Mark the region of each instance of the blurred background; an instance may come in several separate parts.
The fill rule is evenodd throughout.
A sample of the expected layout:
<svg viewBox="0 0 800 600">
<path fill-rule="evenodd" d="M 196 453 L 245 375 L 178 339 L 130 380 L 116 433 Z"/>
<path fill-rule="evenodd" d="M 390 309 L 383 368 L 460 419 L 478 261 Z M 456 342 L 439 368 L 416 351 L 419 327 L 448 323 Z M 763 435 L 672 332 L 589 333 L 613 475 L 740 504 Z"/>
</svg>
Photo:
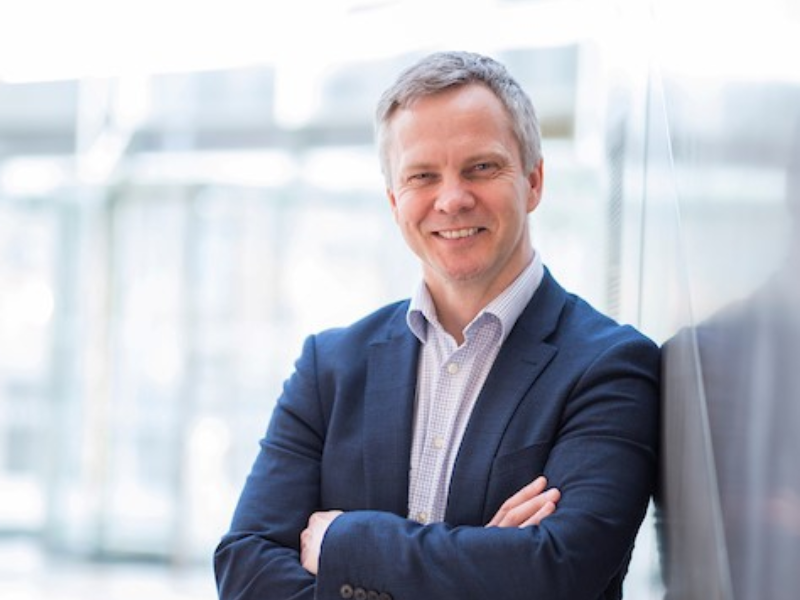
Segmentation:
<svg viewBox="0 0 800 600">
<path fill-rule="evenodd" d="M 792 565 L 800 564 L 800 485 L 790 463 L 800 452 L 795 433 L 800 426 L 797 361 L 797 237 L 800 80 L 800 3 L 796 0 L 591 0 L 305 0 L 276 4 L 252 1 L 4 0 L 0 15 L 0 596 L 5 600 L 216 598 L 210 557 L 229 520 L 277 396 L 307 333 L 350 321 L 378 305 L 410 294 L 419 274 L 392 222 L 372 141 L 372 112 L 379 95 L 402 68 L 429 51 L 456 48 L 488 53 L 505 63 L 534 99 L 542 123 L 546 175 L 544 201 L 531 220 L 535 244 L 561 283 L 620 321 L 633 323 L 669 350 L 665 352 L 665 512 L 652 510 L 641 532 L 625 593 L 630 599 L 660 599 L 668 586 L 675 598 L 783 597 L 757 594 L 766 579 L 792 587 Z M 775 284 L 780 307 L 760 305 L 744 330 L 713 319 L 733 303 L 738 306 Z M 743 503 L 775 518 L 781 538 L 761 538 L 761 522 L 741 518 Z M 731 387 L 750 390 L 739 402 L 747 411 L 713 408 L 732 397 Z M 778 485 L 761 467 L 777 462 L 783 465 Z M 745 557 L 734 546 L 758 538 L 754 551 Z M 777 572 L 762 565 L 779 548 Z M 744 484 L 729 483 L 748 464 Z M 767 498 L 751 492 L 779 488 Z M 657 540 L 657 525 L 672 543 Z"/>
</svg>

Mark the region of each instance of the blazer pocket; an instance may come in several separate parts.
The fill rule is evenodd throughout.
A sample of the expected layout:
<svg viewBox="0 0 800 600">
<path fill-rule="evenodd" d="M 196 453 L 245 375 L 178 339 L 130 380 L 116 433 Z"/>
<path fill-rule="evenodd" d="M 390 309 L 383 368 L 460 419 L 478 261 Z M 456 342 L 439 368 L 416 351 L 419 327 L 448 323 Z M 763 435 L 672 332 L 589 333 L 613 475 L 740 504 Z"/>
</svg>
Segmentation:
<svg viewBox="0 0 800 600">
<path fill-rule="evenodd" d="M 543 473 L 545 465 L 549 456 L 551 446 L 551 442 L 540 442 L 512 452 L 496 457 L 493 463 L 492 472 L 493 477 L 501 477 L 509 475 L 522 474 L 523 478 L 526 476 L 532 478 L 527 481 L 528 483 L 537 476 Z"/>
<path fill-rule="evenodd" d="M 506 500 L 543 473 L 552 447 L 552 442 L 542 442 L 496 457 L 493 463 L 484 510 L 484 522 L 488 522 Z"/>
<path fill-rule="evenodd" d="M 552 442 L 543 442 L 531 445 L 515 451 L 498 456 L 494 459 L 491 472 L 484 509 L 484 522 L 488 522 L 504 502 L 515 493 L 543 473 L 552 447 Z"/>
</svg>

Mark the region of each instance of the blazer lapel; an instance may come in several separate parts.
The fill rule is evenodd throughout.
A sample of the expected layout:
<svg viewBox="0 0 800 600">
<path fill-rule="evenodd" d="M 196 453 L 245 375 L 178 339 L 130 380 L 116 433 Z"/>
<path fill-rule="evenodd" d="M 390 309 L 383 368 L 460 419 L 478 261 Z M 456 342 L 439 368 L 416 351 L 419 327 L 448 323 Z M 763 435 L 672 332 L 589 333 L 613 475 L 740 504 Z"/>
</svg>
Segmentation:
<svg viewBox="0 0 800 600">
<path fill-rule="evenodd" d="M 364 404 L 364 460 L 367 508 L 392 512 L 403 517 L 407 516 L 410 460 L 419 342 L 405 324 L 405 311 L 400 308 L 391 323 L 389 337 L 376 341 L 370 346 Z"/>
<path fill-rule="evenodd" d="M 523 312 L 501 350 L 477 400 L 458 453 L 451 480 L 445 520 L 450 523 L 481 525 L 491 467 L 503 435 L 520 402 L 558 350 L 544 340 L 555 330 L 566 297 L 565 293 L 547 271 L 540 287 Z"/>
</svg>

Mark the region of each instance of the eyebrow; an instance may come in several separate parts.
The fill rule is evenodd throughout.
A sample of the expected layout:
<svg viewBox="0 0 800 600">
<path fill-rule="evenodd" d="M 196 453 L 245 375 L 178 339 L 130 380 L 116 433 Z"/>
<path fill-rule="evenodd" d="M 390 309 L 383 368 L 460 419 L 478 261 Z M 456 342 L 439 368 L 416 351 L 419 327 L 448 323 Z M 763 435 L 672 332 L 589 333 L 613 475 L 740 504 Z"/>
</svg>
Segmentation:
<svg viewBox="0 0 800 600">
<path fill-rule="evenodd" d="M 509 162 L 510 158 L 507 153 L 493 150 L 488 150 L 469 155 L 461 163 L 466 165 L 483 162 L 499 162 L 504 163 Z M 421 160 L 416 162 L 410 162 L 406 165 L 402 165 L 398 172 L 403 173 L 411 171 L 417 171 L 434 170 L 437 168 L 435 162 Z"/>
<path fill-rule="evenodd" d="M 410 163 L 401 166 L 401 172 L 413 171 L 434 169 L 435 167 L 433 162 L 427 161 L 419 161 Z"/>
<path fill-rule="evenodd" d="M 499 162 L 504 163 L 510 161 L 510 156 L 505 152 L 494 150 L 489 150 L 487 151 L 479 152 L 475 154 L 468 156 L 464 163 L 468 164 L 482 162 Z"/>
</svg>

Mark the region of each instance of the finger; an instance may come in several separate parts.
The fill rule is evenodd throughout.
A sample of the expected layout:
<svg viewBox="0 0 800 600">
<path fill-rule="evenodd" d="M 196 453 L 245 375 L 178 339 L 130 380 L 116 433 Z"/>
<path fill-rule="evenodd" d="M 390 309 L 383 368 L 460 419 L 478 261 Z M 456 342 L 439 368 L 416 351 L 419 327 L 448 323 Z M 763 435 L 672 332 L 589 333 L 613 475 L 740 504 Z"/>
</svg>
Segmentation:
<svg viewBox="0 0 800 600">
<path fill-rule="evenodd" d="M 534 498 L 543 492 L 547 484 L 547 479 L 543 476 L 539 476 L 532 482 L 521 489 L 505 501 L 498 511 L 494 516 L 487 526 L 496 526 L 501 524 L 508 513 L 528 501 Z"/>
<path fill-rule="evenodd" d="M 301 565 L 305 570 L 314 575 L 317 575 L 318 571 L 318 555 L 309 551 L 304 551 L 301 555 Z"/>
<path fill-rule="evenodd" d="M 342 510 L 329 510 L 327 511 L 321 511 L 313 513 L 309 518 L 309 527 L 314 525 L 327 527 L 333 520 L 342 514 Z"/>
<path fill-rule="evenodd" d="M 528 503 L 536 500 L 544 490 L 547 484 L 547 480 L 544 476 L 540 476 L 531 483 L 524 487 L 504 502 L 489 524 L 491 526 L 505 526 L 516 525 L 516 523 L 509 523 L 509 514 L 515 511 L 518 513 L 525 510 L 523 507 Z"/>
<path fill-rule="evenodd" d="M 503 527 L 515 527 L 520 526 L 539 511 L 547 501 L 543 497 L 539 496 L 508 511 L 499 521 L 498 526 Z"/>
<path fill-rule="evenodd" d="M 525 520 L 519 527 L 524 527 L 530 525 L 539 525 L 543 519 L 549 516 L 555 512 L 557 503 L 558 503 L 561 497 L 560 489 L 552 488 L 541 496 L 546 500 L 542 507 L 531 517 Z"/>
<path fill-rule="evenodd" d="M 307 571 L 311 572 L 311 562 L 309 540 L 311 534 L 309 530 L 305 529 L 300 536 L 300 560 L 301 564 Z"/>
<path fill-rule="evenodd" d="M 301 532 L 300 536 L 301 548 L 305 547 L 308 543 L 308 538 L 310 534 L 308 527 Z"/>
<path fill-rule="evenodd" d="M 506 512 L 497 524 L 502 527 L 520 527 L 536 517 L 537 513 L 549 502 L 555 505 L 560 498 L 560 492 L 556 488 L 552 488 L 536 496 L 517 506 Z"/>
<path fill-rule="evenodd" d="M 556 509 L 556 505 L 554 502 L 548 501 L 535 515 L 518 526 L 521 528 L 534 525 L 540 525 L 543 520 L 554 513 Z"/>
<path fill-rule="evenodd" d="M 521 504 L 526 501 L 536 497 L 544 491 L 547 485 L 547 480 L 545 476 L 539 476 L 532 482 L 523 487 L 506 501 L 506 504 L 510 504 L 512 508 Z"/>
</svg>

